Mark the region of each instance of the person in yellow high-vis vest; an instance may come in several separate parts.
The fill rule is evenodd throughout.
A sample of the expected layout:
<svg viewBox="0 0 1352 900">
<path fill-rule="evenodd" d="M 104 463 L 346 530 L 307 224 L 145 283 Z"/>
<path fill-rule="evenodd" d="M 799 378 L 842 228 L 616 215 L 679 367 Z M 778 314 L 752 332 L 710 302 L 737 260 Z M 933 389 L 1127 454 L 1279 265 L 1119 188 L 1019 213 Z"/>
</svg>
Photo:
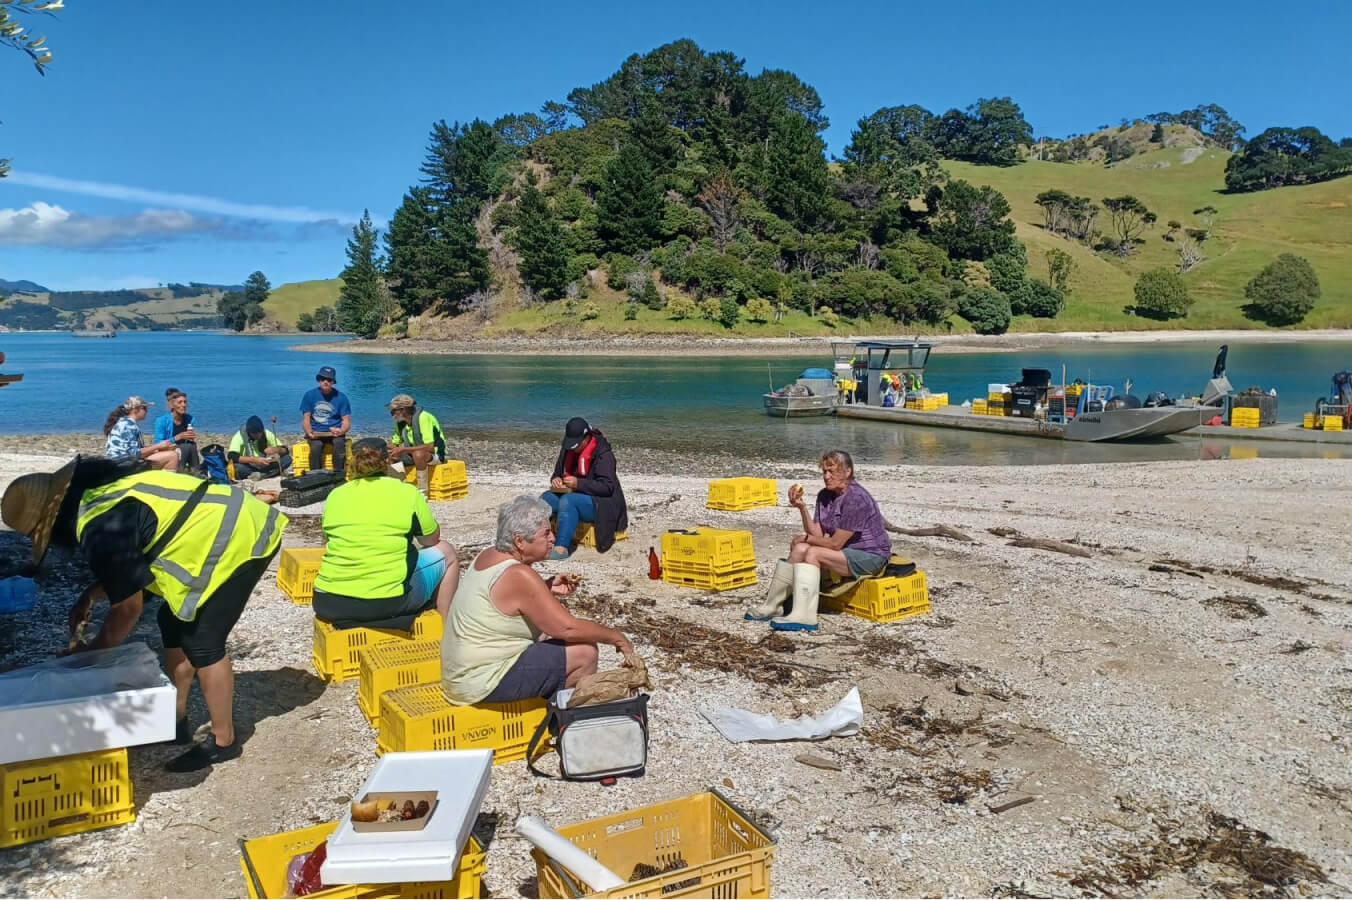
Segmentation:
<svg viewBox="0 0 1352 900">
<path fill-rule="evenodd" d="M 177 690 L 176 743 L 191 744 L 192 732 L 187 723 L 187 699 L 194 677 L 198 680 L 210 717 L 210 734 L 166 765 L 172 772 L 196 771 L 241 755 L 233 724 L 233 672 L 225 644 L 251 593 L 279 549 L 287 519 L 275 509 L 233 486 L 210 484 L 192 476 L 152 470 L 141 460 L 84 459 L 77 457 L 56 472 L 23 475 L 9 485 L 0 501 L 0 517 L 9 527 L 32 538 L 34 563 L 40 563 L 50 543 L 81 550 L 96 578 L 70 609 L 71 653 L 119 645 L 140 619 L 148 595 L 163 599 L 156 615 L 165 651 L 165 667 Z M 109 610 L 97 635 L 87 639 L 82 632 L 99 598 L 108 600 Z"/>
</svg>

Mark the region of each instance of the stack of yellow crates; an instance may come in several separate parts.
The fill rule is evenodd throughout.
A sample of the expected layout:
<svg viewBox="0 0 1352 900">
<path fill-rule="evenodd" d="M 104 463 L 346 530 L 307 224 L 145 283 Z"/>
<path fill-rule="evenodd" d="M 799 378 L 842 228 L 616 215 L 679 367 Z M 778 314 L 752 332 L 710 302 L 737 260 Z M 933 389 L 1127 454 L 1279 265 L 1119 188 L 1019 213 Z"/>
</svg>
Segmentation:
<svg viewBox="0 0 1352 900">
<path fill-rule="evenodd" d="M 741 511 L 758 507 L 772 507 L 777 505 L 777 480 L 770 478 L 736 477 L 712 480 L 708 483 L 707 508 L 734 511 Z"/>
<path fill-rule="evenodd" d="M 662 580 L 672 584 L 709 590 L 724 591 L 757 583 L 753 542 L 750 531 L 716 529 L 699 527 L 693 531 L 667 531 L 661 537 Z"/>
<path fill-rule="evenodd" d="M 398 641 L 441 641 L 445 621 L 436 610 L 432 609 L 421 614 L 414 622 L 411 632 L 388 629 L 364 628 L 337 629 L 332 625 L 319 619 L 314 619 L 312 655 L 312 664 L 317 675 L 323 680 L 338 683 L 360 677 L 361 652 L 380 644 Z"/>
<path fill-rule="evenodd" d="M 1012 406 L 1012 393 L 1008 393 L 988 392 L 986 407 L 988 415 L 1003 416 L 1007 414 L 1007 410 Z"/>
<path fill-rule="evenodd" d="M 1343 417 L 1336 415 L 1324 415 L 1322 419 L 1321 426 L 1322 430 L 1328 432 L 1336 431 L 1339 432 L 1343 431 Z"/>
<path fill-rule="evenodd" d="M 441 641 L 397 641 L 378 644 L 359 653 L 358 707 L 372 728 L 379 728 L 380 702 L 383 695 L 391 691 L 411 686 L 439 683 L 441 678 Z"/>
<path fill-rule="evenodd" d="M 1232 407 L 1230 427 L 1243 428 L 1258 428 L 1260 424 L 1260 410 L 1256 407 Z"/>
<path fill-rule="evenodd" d="M 428 499 L 438 501 L 456 500 L 468 495 L 468 486 L 466 462 L 458 460 L 449 460 L 444 463 L 429 467 L 428 486 Z"/>
<path fill-rule="evenodd" d="M 1307 429 L 1315 429 L 1317 426 L 1315 413 L 1307 413 L 1303 415 L 1302 424 L 1302 428 Z"/>
<path fill-rule="evenodd" d="M 978 398 L 972 401 L 971 409 L 971 413 L 975 415 L 988 415 L 988 400 Z"/>
<path fill-rule="evenodd" d="M 501 703 L 482 703 L 470 705 L 453 705 L 445 698 L 441 685 L 437 683 L 406 687 L 386 692 L 380 699 L 379 724 L 377 742 L 377 753 L 480 749 L 493 749 L 495 764 L 524 759 L 532 736 L 547 713 L 547 706 L 543 698 Z"/>
</svg>

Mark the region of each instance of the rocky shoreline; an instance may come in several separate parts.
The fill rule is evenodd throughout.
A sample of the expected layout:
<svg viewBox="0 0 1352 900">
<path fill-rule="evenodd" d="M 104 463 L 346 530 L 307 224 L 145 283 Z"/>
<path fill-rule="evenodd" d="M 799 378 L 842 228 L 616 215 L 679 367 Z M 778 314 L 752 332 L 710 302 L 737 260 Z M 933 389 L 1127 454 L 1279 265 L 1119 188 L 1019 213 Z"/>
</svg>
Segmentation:
<svg viewBox="0 0 1352 900">
<path fill-rule="evenodd" d="M 1346 654 L 1352 623 L 1352 560 L 1316 548 L 1352 527 L 1352 461 L 1271 459 L 1080 466 L 998 467 L 861 466 L 858 474 L 891 522 L 907 530 L 947 525 L 964 537 L 894 535 L 894 551 L 912 557 L 928 575 L 930 613 L 891 625 L 831 614 L 816 635 L 777 636 L 743 618 L 795 528 L 797 514 L 782 506 L 735 513 L 705 509 L 707 478 L 754 474 L 812 485 L 812 461 L 783 465 L 730 457 L 711 460 L 656 455 L 626 460 L 621 472 L 630 506 L 629 536 L 604 556 L 587 549 L 544 569 L 584 573 L 574 610 L 625 630 L 650 665 L 653 727 L 648 774 L 608 788 L 532 778 L 520 762 L 496 766 L 484 810 L 498 816 L 484 883 L 488 896 L 535 896 L 535 867 L 510 823 L 529 810 L 560 826 L 716 787 L 776 835 L 771 896 L 1352 895 L 1352 676 Z M 285 600 L 270 574 L 261 582 L 232 637 L 244 756 L 203 777 L 170 776 L 160 768 L 173 747 L 139 747 L 129 751 L 138 819 L 134 824 L 0 851 L 6 896 L 243 896 L 235 841 L 335 819 L 376 760 L 373 734 L 356 708 L 354 683 L 327 686 L 310 672 L 311 610 Z M 544 485 L 549 447 L 460 444 L 471 453 L 469 497 L 433 506 L 444 533 L 462 549 L 462 562 L 491 540 L 496 504 Z M 717 594 L 648 580 L 646 556 L 665 530 L 700 524 L 751 531 L 761 585 Z M 728 705 L 790 717 L 824 711 L 857 684 L 866 708 L 862 734 L 813 743 L 729 744 L 698 713 L 702 705 Z M 58 648 L 81 564 L 57 554 L 39 579 L 39 607 L 9 621 L 1 669 L 38 658 Z M 53 469 L 64 460 L 63 436 L 0 440 L 0 488 L 20 472 Z M 315 545 L 318 519 L 295 516 L 285 545 Z M 152 617 L 145 617 L 136 636 L 158 646 Z M 0 531 L 6 553 L 22 553 L 23 539 Z M 204 710 L 194 695 L 191 721 L 203 722 Z M 837 768 L 803 764 L 805 752 Z M 39 443 L 60 452 L 33 456 Z"/>
</svg>

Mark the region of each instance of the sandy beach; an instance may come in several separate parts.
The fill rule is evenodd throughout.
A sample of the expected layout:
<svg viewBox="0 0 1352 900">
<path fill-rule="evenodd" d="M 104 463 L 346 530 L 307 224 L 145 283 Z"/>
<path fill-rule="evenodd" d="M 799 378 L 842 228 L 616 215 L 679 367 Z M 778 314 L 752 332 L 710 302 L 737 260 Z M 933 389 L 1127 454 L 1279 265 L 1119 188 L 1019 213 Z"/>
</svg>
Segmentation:
<svg viewBox="0 0 1352 900">
<path fill-rule="evenodd" d="M 1165 343 L 1335 343 L 1352 341 L 1352 331 L 1340 329 L 1285 330 L 1255 329 L 1215 331 L 1131 331 L 1077 332 L 986 335 L 866 335 L 844 334 L 827 337 L 770 338 L 720 338 L 658 335 L 589 337 L 574 335 L 495 337 L 474 337 L 461 340 L 384 339 L 300 344 L 287 348 L 309 352 L 484 355 L 559 353 L 582 356 L 640 356 L 658 352 L 666 356 L 749 356 L 829 354 L 833 340 L 895 340 L 915 337 L 935 344 L 934 352 L 947 354 L 1005 352 L 1060 346 L 1100 343 L 1117 344 Z"/>
<path fill-rule="evenodd" d="M 781 466 L 727 455 L 697 459 L 655 453 L 618 458 L 630 510 L 629 538 L 602 556 L 587 549 L 540 570 L 584 573 L 574 610 L 625 630 L 653 671 L 649 774 L 608 788 L 533 778 L 521 762 L 496 766 L 484 810 L 499 816 L 483 886 L 489 896 L 535 896 L 535 866 L 510 825 L 521 811 L 564 825 L 717 786 L 777 837 L 771 880 L 773 896 L 995 895 L 1000 896 L 1352 895 L 1352 667 L 1352 563 L 1341 549 L 1352 520 L 1352 460 L 1265 460 L 982 468 L 861 465 L 856 475 L 898 527 L 952 526 L 971 540 L 894 535 L 894 551 L 912 557 L 927 574 L 932 610 L 902 623 L 878 624 L 847 615 L 825 616 L 820 634 L 771 637 L 766 626 L 742 621 L 798 523 L 787 506 L 731 513 L 704 508 L 708 478 L 743 475 L 777 477 L 781 502 L 790 483 L 816 484 L 813 461 Z M 356 707 L 356 682 L 327 686 L 310 671 L 312 611 L 281 596 L 270 573 L 258 587 L 231 639 L 244 755 L 205 776 L 168 775 L 161 767 L 176 748 L 157 746 L 130 749 L 138 819 L 131 825 L 0 851 L 4 896 L 244 896 L 235 841 L 335 819 L 376 761 L 374 736 Z M 451 453 L 471 461 L 469 497 L 432 506 L 464 562 L 491 541 L 497 503 L 544 486 L 551 446 L 461 443 Z M 647 552 L 665 530 L 699 524 L 752 531 L 761 585 L 708 594 L 647 579 Z M 866 720 L 861 734 L 814 743 L 729 744 L 699 713 L 699 706 L 732 706 L 789 717 L 827 710 L 856 685 L 862 693 Z M 81 575 L 78 562 L 57 557 L 47 563 L 37 610 L 5 623 L 0 670 L 37 660 L 65 644 L 64 619 Z M 82 439 L 63 435 L 0 441 L 0 488 L 21 472 L 55 468 Z M 318 545 L 317 517 L 295 516 L 285 546 Z M 1019 537 L 1061 542 L 1080 556 L 1019 545 Z M 28 542 L 0 531 L 6 562 L 22 554 Z M 839 772 L 797 762 L 805 752 L 832 761 Z M 152 615 L 135 634 L 159 648 Z M 190 720 L 203 723 L 205 710 L 195 694 Z"/>
</svg>

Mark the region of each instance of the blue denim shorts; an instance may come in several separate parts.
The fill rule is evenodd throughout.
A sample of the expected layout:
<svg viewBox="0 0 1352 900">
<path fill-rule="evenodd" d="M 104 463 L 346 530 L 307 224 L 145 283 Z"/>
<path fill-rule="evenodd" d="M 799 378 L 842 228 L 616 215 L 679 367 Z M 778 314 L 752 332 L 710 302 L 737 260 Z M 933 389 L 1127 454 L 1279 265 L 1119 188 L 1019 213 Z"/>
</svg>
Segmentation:
<svg viewBox="0 0 1352 900">
<path fill-rule="evenodd" d="M 852 576 L 857 578 L 872 575 L 882 571 L 889 558 L 875 554 L 850 548 L 843 548 L 842 552 L 849 566 Z"/>
<path fill-rule="evenodd" d="M 414 570 L 409 577 L 409 588 L 405 595 L 404 611 L 419 611 L 434 595 L 449 567 L 449 561 L 440 549 L 434 547 L 419 549 L 417 562 Z"/>
</svg>

